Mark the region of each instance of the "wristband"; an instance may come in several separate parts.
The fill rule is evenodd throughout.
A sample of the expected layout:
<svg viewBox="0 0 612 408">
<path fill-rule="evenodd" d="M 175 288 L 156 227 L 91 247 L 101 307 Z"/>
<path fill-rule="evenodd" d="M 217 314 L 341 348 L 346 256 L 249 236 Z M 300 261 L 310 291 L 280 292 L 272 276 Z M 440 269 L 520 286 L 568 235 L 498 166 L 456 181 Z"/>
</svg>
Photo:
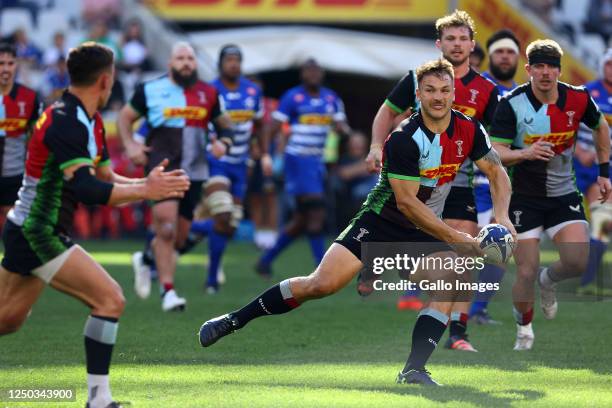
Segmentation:
<svg viewBox="0 0 612 408">
<path fill-rule="evenodd" d="M 599 166 L 599 176 L 602 177 L 609 178 L 610 176 L 609 171 L 610 167 L 609 162 L 605 162 L 607 163 L 600 163 Z"/>
</svg>

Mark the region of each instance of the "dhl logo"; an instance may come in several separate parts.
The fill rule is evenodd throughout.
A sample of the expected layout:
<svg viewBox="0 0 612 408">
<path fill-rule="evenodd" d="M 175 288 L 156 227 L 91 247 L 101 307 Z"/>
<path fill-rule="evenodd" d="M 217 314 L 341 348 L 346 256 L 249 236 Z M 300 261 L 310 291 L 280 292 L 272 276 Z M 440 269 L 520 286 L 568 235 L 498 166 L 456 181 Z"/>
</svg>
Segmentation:
<svg viewBox="0 0 612 408">
<path fill-rule="evenodd" d="M 233 122 L 245 122 L 250 120 L 253 119 L 253 118 L 255 114 L 253 110 L 231 110 L 227 112 Z"/>
<path fill-rule="evenodd" d="M 553 144 L 555 146 L 560 146 L 565 145 L 574 137 L 575 131 L 570 131 L 568 132 L 556 132 L 544 134 L 540 134 L 532 135 L 529 134 L 524 137 L 524 145 L 530 145 L 534 143 L 539 140 Z"/>
<path fill-rule="evenodd" d="M 331 115 L 315 114 L 305 114 L 300 116 L 299 123 L 307 125 L 319 125 L 323 126 L 330 125 L 332 121 Z"/>
<path fill-rule="evenodd" d="M 461 105 L 453 104 L 452 108 L 459 111 L 469 117 L 475 117 L 475 116 L 477 112 L 475 108 Z"/>
<path fill-rule="evenodd" d="M 35 128 L 36 130 L 40 130 L 44 124 L 47 119 L 47 112 L 43 112 L 43 113 L 40 117 L 35 124 Z"/>
<path fill-rule="evenodd" d="M 165 118 L 181 118 L 189 120 L 201 120 L 205 118 L 208 112 L 206 108 L 200 107 L 183 107 L 181 108 L 166 108 L 163 113 Z"/>
<path fill-rule="evenodd" d="M 21 119 L 7 118 L 5 119 L 0 119 L 0 130 L 9 131 L 17 131 L 26 129 L 27 121 L 26 119 Z"/>
<path fill-rule="evenodd" d="M 425 178 L 432 179 L 441 179 L 447 177 L 451 177 L 455 176 L 461 164 L 443 164 L 438 167 L 420 170 L 420 176 Z"/>
</svg>

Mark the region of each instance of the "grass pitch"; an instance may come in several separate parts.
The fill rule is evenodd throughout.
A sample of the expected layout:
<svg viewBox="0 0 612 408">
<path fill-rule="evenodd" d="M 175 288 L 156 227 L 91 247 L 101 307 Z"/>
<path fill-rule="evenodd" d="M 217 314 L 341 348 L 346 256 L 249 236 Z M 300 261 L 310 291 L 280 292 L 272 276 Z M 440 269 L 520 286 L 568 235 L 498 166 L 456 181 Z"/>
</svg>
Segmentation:
<svg viewBox="0 0 612 408">
<path fill-rule="evenodd" d="M 609 302 L 562 302 L 557 320 L 545 321 L 537 308 L 534 323 L 536 338 L 532 352 L 512 352 L 515 330 L 508 298 L 502 296 L 489 307 L 495 318 L 504 322 L 501 326 L 469 326 L 470 337 L 480 353 L 469 353 L 437 349 L 428 366 L 435 379 L 446 385 L 442 388 L 431 389 L 395 384 L 393 380 L 407 357 L 415 312 L 396 312 L 393 296 L 363 302 L 352 285 L 332 297 L 308 303 L 290 314 L 259 319 L 208 349 L 199 347 L 196 335 L 201 323 L 209 318 L 237 308 L 269 286 L 252 272 L 258 252 L 250 245 L 237 243 L 230 245 L 224 264 L 228 282 L 217 296 L 204 295 L 203 289 L 205 256 L 202 245 L 181 260 L 176 283 L 177 291 L 189 301 L 185 313 L 162 313 L 155 285 L 150 299 L 142 301 L 133 294 L 130 252 L 141 247 L 141 242 L 116 241 L 84 244 L 124 288 L 127 305 L 120 327 L 111 370 L 111 383 L 115 399 L 131 402 L 133 407 L 413 407 L 437 406 L 454 407 L 547 407 L 612 406 L 612 331 Z M 34 308 L 30 318 L 18 333 L 0 338 L 0 388 L 76 388 L 77 403 L 17 403 L 0 401 L 0 406 L 72 407 L 85 405 L 86 391 L 82 330 L 88 310 L 73 299 L 48 288 Z M 275 281 L 291 276 L 310 273 L 312 260 L 306 243 L 298 242 L 279 258 L 275 266 Z M 511 271 L 505 277 L 505 288 L 514 280 Z"/>
</svg>

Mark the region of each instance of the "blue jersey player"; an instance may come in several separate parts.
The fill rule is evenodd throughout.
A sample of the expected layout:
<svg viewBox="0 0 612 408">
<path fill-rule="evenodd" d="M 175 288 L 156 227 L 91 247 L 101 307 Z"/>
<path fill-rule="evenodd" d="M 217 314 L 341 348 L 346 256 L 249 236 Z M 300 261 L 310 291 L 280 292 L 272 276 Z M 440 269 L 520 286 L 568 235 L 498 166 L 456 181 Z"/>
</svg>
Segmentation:
<svg viewBox="0 0 612 408">
<path fill-rule="evenodd" d="M 234 142 L 227 154 L 218 159 L 211 154 L 208 158 L 210 173 L 210 178 L 205 186 L 206 194 L 205 206 L 212 218 L 200 221 L 195 221 L 192 225 L 192 232 L 209 235 L 209 268 L 206 289 L 209 293 L 214 293 L 218 290 L 221 259 L 226 247 L 227 242 L 233 235 L 243 216 L 243 204 L 247 183 L 247 162 L 249 158 L 250 144 L 255 129 L 260 129 L 263 110 L 262 92 L 258 86 L 241 75 L 242 52 L 237 45 L 229 44 L 221 48 L 218 62 L 220 77 L 212 82 L 225 104 L 226 111 L 232 121 L 234 129 Z"/>
<path fill-rule="evenodd" d="M 584 195 L 590 209 L 590 256 L 587 271 L 582 277 L 580 292 L 586 294 L 604 294 L 594 283 L 596 275 L 609 242 L 609 235 L 612 230 L 612 203 L 608 202 L 602 204 L 598 201 L 599 191 L 597 180 L 599 172 L 596 160 L 595 148 L 591 132 L 585 127 L 580 127 L 578 134 L 578 141 L 574 155 L 574 168 L 577 186 Z M 612 127 L 612 47 L 608 49 L 601 62 L 601 77 L 586 84 L 586 88 L 604 116 L 608 125 Z"/>
<path fill-rule="evenodd" d="M 291 221 L 281 232 L 274 246 L 263 254 L 255 268 L 260 275 L 268 278 L 271 274 L 271 265 L 274 259 L 299 235 L 305 232 L 308 236 L 315 262 L 319 263 L 324 255 L 325 245 L 323 232 L 325 217 L 325 204 L 323 199 L 325 170 L 323 158 L 324 147 L 327 136 L 333 126 L 344 135 L 350 133 L 341 99 L 331 90 L 322 86 L 324 71 L 314 59 L 308 59 L 301 68 L 302 84 L 287 91 L 281 98 L 278 109 L 273 114 L 273 122 L 263 135 L 266 147 L 271 136 L 277 133 L 283 123 L 289 123 L 291 132 L 285 151 L 284 162 L 285 192 L 295 198 L 296 210 Z M 269 155 L 263 155 L 262 165 L 266 174 L 271 174 L 271 161 Z M 263 152 L 270 151 L 264 147 Z"/>
</svg>

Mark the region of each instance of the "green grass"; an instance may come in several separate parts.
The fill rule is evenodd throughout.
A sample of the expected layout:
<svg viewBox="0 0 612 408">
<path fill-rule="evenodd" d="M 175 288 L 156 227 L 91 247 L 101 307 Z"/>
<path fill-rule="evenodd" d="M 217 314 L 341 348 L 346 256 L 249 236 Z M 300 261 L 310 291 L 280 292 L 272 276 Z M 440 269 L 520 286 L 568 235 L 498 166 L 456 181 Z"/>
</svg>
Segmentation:
<svg viewBox="0 0 612 408">
<path fill-rule="evenodd" d="M 388 296 L 365 301 L 356 296 L 354 284 L 332 297 L 309 303 L 290 314 L 260 319 L 208 349 L 201 349 L 195 334 L 203 320 L 239 307 L 267 287 L 251 270 L 258 252 L 248 244 L 231 244 L 224 266 L 229 282 L 217 296 L 203 295 L 204 261 L 202 246 L 183 259 L 177 275 L 176 287 L 188 300 L 188 309 L 182 314 L 161 313 L 159 298 L 155 293 L 146 301 L 139 300 L 133 293 L 129 252 L 140 247 L 140 242 L 84 243 L 122 286 L 128 301 L 114 353 L 111 381 L 115 398 L 132 402 L 134 407 L 383 407 L 455 406 L 468 407 L 543 407 L 612 406 L 612 391 L 610 302 L 561 303 L 558 319 L 545 322 L 537 310 L 535 322 L 536 339 L 534 350 L 522 353 L 512 352 L 515 331 L 507 295 L 492 304 L 490 310 L 504 325 L 487 327 L 470 326 L 470 334 L 480 353 L 463 353 L 437 349 L 428 366 L 434 377 L 447 386 L 435 390 L 395 384 L 394 380 L 408 353 L 415 314 L 395 311 L 394 297 Z M 0 338 L 0 388 L 76 387 L 78 403 L 52 404 L 36 403 L 20 404 L 0 402 L 0 406 L 84 406 L 86 395 L 82 329 L 88 310 L 72 299 L 47 288 L 21 332 Z M 313 264 L 306 243 L 300 242 L 285 253 L 275 265 L 276 279 L 308 273 Z M 507 275 L 506 288 L 513 276 Z"/>
</svg>

